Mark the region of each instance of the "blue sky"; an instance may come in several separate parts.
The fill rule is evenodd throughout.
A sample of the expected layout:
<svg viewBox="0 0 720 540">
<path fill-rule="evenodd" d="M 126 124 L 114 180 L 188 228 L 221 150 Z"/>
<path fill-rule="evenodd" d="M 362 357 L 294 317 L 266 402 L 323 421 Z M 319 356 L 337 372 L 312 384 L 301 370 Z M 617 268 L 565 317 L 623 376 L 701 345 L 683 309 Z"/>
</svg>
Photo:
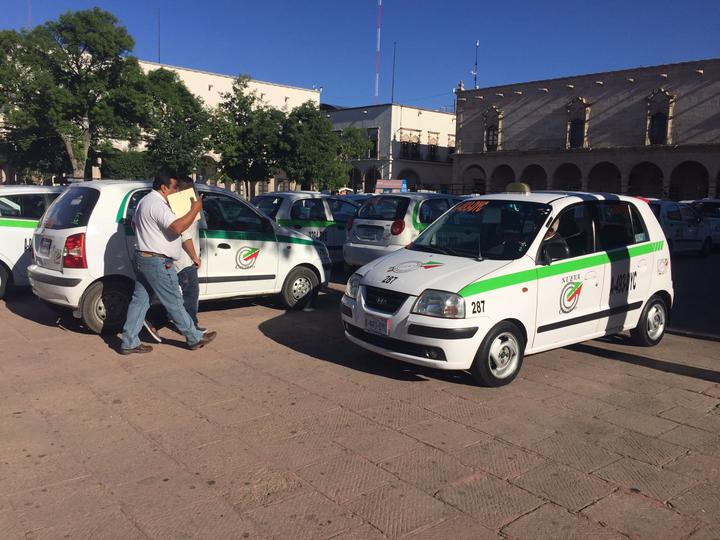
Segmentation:
<svg viewBox="0 0 720 540">
<path fill-rule="evenodd" d="M 397 42 L 395 102 L 434 108 L 452 105 L 452 88 L 462 79 L 471 87 L 476 38 L 480 40 L 479 85 L 484 86 L 634 67 L 720 57 L 720 0 L 608 0 L 598 1 L 534 0 L 479 1 L 383 0 L 380 102 L 390 102 L 393 42 Z M 32 0 L 32 24 L 39 24 L 66 11 L 98 6 L 115 14 L 136 40 L 135 55 L 142 59 L 157 60 L 157 9 L 161 14 L 161 60 L 166 63 L 233 75 L 243 73 L 262 80 L 304 87 L 323 86 L 322 102 L 351 106 L 374 104 L 375 32 L 378 0 L 116 0 L 112 1 L 58 0 Z M 0 29 L 18 29 L 28 24 L 28 0 L 0 0 Z"/>
</svg>

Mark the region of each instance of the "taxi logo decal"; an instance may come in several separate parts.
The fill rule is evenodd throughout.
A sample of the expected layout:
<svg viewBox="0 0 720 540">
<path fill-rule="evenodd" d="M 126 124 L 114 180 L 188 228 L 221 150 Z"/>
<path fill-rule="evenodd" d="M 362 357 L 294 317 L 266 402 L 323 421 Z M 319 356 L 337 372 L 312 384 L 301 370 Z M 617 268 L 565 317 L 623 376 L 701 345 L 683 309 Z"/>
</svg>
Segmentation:
<svg viewBox="0 0 720 540">
<path fill-rule="evenodd" d="M 242 246 L 238 251 L 236 255 L 236 267 L 240 269 L 248 269 L 252 268 L 255 264 L 259 255 L 260 251 L 258 248 L 254 248 L 249 246 Z"/>
<path fill-rule="evenodd" d="M 562 290 L 560 298 L 560 309 L 562 313 L 569 313 L 574 310 L 578 303 L 582 287 L 582 281 L 567 282 Z"/>
<path fill-rule="evenodd" d="M 421 268 L 424 269 L 431 269 L 440 267 L 445 265 L 444 263 L 437 261 L 429 260 L 424 262 L 420 261 L 410 261 L 404 262 L 388 268 L 386 272 L 400 273 L 404 273 L 414 271 Z"/>
</svg>

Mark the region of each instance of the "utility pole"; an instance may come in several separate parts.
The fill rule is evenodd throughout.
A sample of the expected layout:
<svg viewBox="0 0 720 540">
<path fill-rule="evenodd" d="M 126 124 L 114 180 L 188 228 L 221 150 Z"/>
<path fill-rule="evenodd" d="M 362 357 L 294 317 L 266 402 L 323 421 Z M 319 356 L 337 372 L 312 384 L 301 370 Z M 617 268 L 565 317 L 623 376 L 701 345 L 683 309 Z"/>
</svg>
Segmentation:
<svg viewBox="0 0 720 540">
<path fill-rule="evenodd" d="M 375 67 L 374 95 L 376 104 L 378 103 L 379 97 L 379 83 L 380 73 L 381 51 L 381 34 L 382 12 L 382 0 L 378 0 L 377 20 L 376 35 L 376 44 Z"/>
<path fill-rule="evenodd" d="M 474 89 L 478 89 L 477 77 L 478 73 L 478 58 L 479 44 L 479 40 L 476 40 L 475 45 L 475 59 L 474 68 L 472 72 L 472 73 L 474 77 Z"/>
<path fill-rule="evenodd" d="M 393 54 L 393 62 L 392 75 L 391 96 L 391 103 L 394 103 L 394 94 L 395 80 L 396 58 L 396 47 L 397 43 L 395 42 L 394 41 Z"/>
<path fill-rule="evenodd" d="M 157 12 L 157 60 L 158 64 L 161 63 L 161 24 L 160 7 L 158 7 Z"/>
<path fill-rule="evenodd" d="M 32 0 L 28 0 L 27 4 L 28 14 L 28 19 L 27 26 L 28 30 L 32 28 Z"/>
</svg>

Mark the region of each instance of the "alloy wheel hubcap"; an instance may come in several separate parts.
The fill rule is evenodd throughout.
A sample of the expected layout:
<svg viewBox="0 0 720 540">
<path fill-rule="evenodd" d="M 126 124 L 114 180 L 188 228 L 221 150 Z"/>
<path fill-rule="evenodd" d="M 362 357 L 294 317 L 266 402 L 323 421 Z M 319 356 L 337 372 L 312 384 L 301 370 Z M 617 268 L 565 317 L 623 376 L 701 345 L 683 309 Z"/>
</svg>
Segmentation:
<svg viewBox="0 0 720 540">
<path fill-rule="evenodd" d="M 666 318 L 664 308 L 659 304 L 654 304 L 648 312 L 647 323 L 647 329 L 648 335 L 653 341 L 658 339 L 662 335 L 664 331 Z"/>
<path fill-rule="evenodd" d="M 519 356 L 520 348 L 517 339 L 510 333 L 505 332 L 501 334 L 492 342 L 489 353 L 489 367 L 491 372 L 496 378 L 501 379 L 509 377 L 516 371 L 519 360 Z"/>
</svg>

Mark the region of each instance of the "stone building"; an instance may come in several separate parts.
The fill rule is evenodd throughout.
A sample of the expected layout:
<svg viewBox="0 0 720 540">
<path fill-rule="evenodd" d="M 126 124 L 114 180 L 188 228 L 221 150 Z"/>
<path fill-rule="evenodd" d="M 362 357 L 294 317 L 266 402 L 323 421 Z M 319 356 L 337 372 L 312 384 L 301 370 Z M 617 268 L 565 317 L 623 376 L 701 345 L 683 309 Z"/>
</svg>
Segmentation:
<svg viewBox="0 0 720 540">
<path fill-rule="evenodd" d="M 467 193 L 499 192 L 511 181 L 522 180 L 535 189 L 555 189 L 600 191 L 680 200 L 720 195 L 720 59 L 712 59 L 476 89 L 457 89 L 457 145 L 453 166 L 453 189 Z"/>
<path fill-rule="evenodd" d="M 322 104 L 321 109 L 332 122 L 334 130 L 341 131 L 349 127 L 359 128 L 365 132 L 373 144 L 366 158 L 353 162 L 348 185 L 360 191 L 374 192 L 377 179 L 406 179 L 410 191 L 422 189 L 445 191 L 451 190 L 452 168 L 451 156 L 455 148 L 455 115 L 451 113 L 395 104 L 383 104 L 371 106 L 343 108 Z"/>
</svg>

